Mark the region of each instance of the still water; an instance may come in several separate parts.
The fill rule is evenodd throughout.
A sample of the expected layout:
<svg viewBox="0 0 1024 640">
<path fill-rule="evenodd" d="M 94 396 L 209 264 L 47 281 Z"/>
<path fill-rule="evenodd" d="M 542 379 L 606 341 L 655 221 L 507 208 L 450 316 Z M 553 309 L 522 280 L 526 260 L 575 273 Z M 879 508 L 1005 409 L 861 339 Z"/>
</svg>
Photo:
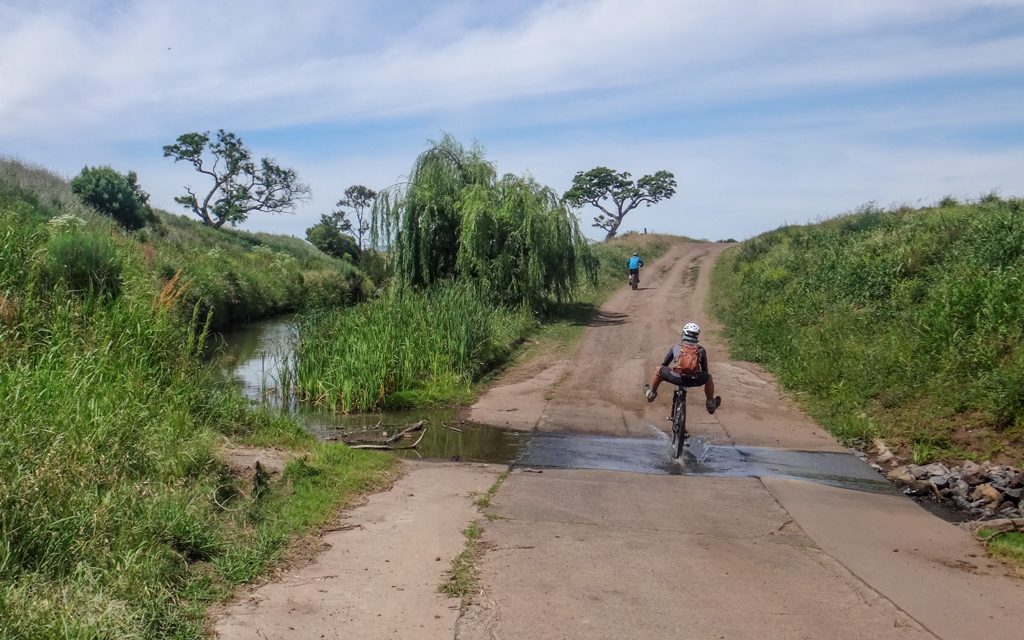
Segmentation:
<svg viewBox="0 0 1024 640">
<path fill-rule="evenodd" d="M 285 411 L 301 421 L 309 432 L 321 440 L 364 440 L 371 442 L 382 433 L 392 434 L 420 420 L 427 421 L 427 431 L 416 449 L 395 450 L 398 456 L 439 460 L 455 460 L 497 463 L 511 463 L 515 461 L 528 434 L 501 430 L 459 420 L 456 409 L 447 407 L 364 414 L 342 414 L 325 407 L 296 400 L 293 395 L 281 391 L 281 369 L 293 364 L 297 329 L 294 318 L 285 316 L 250 324 L 223 336 L 219 361 L 222 375 L 235 381 L 250 400 L 276 410 Z"/>
</svg>

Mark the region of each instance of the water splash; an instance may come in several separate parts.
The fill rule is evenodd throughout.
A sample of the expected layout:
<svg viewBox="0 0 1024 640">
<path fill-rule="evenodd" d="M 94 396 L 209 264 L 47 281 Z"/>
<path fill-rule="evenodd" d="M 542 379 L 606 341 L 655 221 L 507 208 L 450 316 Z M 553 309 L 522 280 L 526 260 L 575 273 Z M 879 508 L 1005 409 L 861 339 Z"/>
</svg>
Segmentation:
<svg viewBox="0 0 1024 640">
<path fill-rule="evenodd" d="M 716 444 L 725 441 L 722 437 L 712 434 L 713 435 L 703 436 L 691 437 L 689 443 L 692 451 L 695 442 L 700 444 L 700 453 L 694 455 L 697 463 L 703 465 L 709 458 Z"/>
</svg>

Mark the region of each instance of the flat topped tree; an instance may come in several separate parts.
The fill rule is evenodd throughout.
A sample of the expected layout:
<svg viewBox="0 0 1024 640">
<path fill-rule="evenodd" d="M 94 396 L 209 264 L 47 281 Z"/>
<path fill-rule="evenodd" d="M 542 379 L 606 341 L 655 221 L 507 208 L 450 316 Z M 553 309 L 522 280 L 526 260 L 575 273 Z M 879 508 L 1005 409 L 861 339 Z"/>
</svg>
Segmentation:
<svg viewBox="0 0 1024 640">
<path fill-rule="evenodd" d="M 179 136 L 175 144 L 163 146 L 164 156 L 191 163 L 197 172 L 209 177 L 213 185 L 204 193 L 195 193 L 191 186 L 186 186 L 186 195 L 175 197 L 176 201 L 195 214 L 207 225 L 218 228 L 226 222 L 233 225 L 245 221 L 252 212 L 283 213 L 292 212 L 296 203 L 308 199 L 311 189 L 300 181 L 295 170 L 282 168 L 269 158 L 262 158 L 257 165 L 251 154 L 238 136 L 220 129 L 212 141 L 208 132 L 187 133 Z"/>
<path fill-rule="evenodd" d="M 634 182 L 629 172 L 618 172 L 606 167 L 597 167 L 585 172 L 578 172 L 573 179 L 572 186 L 563 196 L 567 203 L 575 207 L 590 204 L 599 209 L 602 213 L 595 217 L 593 226 L 603 229 L 607 232 L 606 240 L 613 238 L 626 214 L 641 204 L 651 205 L 671 197 L 675 194 L 677 184 L 673 174 L 665 170 L 660 170 L 653 174 L 644 176 Z"/>
</svg>

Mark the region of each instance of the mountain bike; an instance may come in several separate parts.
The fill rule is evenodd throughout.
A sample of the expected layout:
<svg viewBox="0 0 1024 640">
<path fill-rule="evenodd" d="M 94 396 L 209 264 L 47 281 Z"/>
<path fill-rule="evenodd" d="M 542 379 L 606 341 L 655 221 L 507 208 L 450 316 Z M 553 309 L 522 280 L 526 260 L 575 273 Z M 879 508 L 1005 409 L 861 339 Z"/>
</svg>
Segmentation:
<svg viewBox="0 0 1024 640">
<path fill-rule="evenodd" d="M 688 434 L 686 430 L 686 388 L 678 385 L 675 389 L 672 400 L 672 412 L 670 418 L 672 429 L 671 452 L 674 459 L 680 456 Z"/>
<path fill-rule="evenodd" d="M 629 278 L 629 283 L 632 290 L 638 290 L 638 282 L 639 278 L 638 274 L 638 270 L 635 272 L 630 271 Z"/>
</svg>

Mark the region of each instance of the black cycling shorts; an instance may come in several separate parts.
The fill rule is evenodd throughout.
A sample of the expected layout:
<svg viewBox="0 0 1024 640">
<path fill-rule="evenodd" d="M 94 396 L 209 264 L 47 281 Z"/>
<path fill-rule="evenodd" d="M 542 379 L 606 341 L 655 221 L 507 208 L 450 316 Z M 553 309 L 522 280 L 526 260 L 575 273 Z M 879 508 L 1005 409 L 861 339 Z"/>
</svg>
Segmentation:
<svg viewBox="0 0 1024 640">
<path fill-rule="evenodd" d="M 658 371 L 659 378 L 667 382 L 678 386 L 689 387 L 695 387 L 704 386 L 710 377 L 708 373 L 703 371 L 691 376 L 682 376 L 674 371 L 669 366 L 661 366 Z"/>
</svg>

